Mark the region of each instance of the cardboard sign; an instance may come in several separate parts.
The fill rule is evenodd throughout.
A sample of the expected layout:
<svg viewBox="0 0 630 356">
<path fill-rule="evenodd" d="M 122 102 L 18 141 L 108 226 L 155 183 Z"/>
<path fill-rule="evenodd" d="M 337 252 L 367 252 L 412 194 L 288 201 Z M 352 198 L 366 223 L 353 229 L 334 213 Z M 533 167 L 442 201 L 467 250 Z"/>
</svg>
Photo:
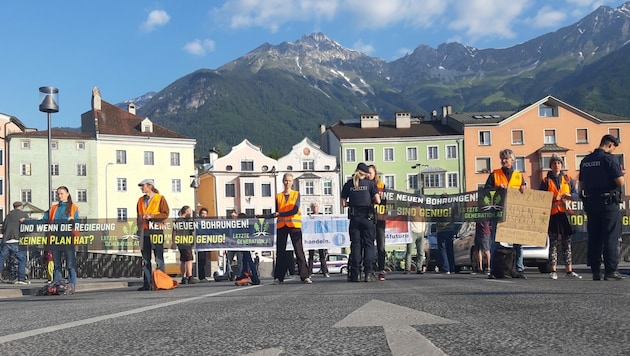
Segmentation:
<svg viewBox="0 0 630 356">
<path fill-rule="evenodd" d="M 545 191 L 525 189 L 523 193 L 514 188 L 508 188 L 505 203 L 505 221 L 498 223 L 496 235 L 496 241 L 517 244 L 545 247 L 552 203 L 553 193 Z"/>
</svg>

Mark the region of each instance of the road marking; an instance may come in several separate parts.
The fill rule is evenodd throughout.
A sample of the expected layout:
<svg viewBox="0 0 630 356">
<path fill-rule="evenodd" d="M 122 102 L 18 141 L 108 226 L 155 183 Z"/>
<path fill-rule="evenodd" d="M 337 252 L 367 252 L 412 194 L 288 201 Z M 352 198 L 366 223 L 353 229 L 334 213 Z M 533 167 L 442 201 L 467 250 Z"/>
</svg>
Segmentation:
<svg viewBox="0 0 630 356">
<path fill-rule="evenodd" d="M 163 303 L 110 314 L 66 323 L 17 333 L 3 336 L 0 337 L 0 344 L 48 333 L 80 326 L 96 323 L 102 321 L 131 315 L 188 302 L 210 297 L 212 297 L 252 288 L 258 287 L 258 285 L 253 286 L 241 287 L 225 291 L 193 297 L 171 301 Z"/>
<path fill-rule="evenodd" d="M 277 356 L 281 354 L 283 350 L 280 348 L 270 348 L 268 349 L 260 350 L 255 352 L 244 355 L 245 356 Z"/>
<path fill-rule="evenodd" d="M 388 344 L 393 356 L 408 355 L 445 355 L 445 353 L 410 325 L 452 324 L 458 322 L 431 314 L 377 300 L 372 300 L 348 315 L 342 320 L 336 323 L 333 327 L 358 327 L 383 326 Z"/>
</svg>

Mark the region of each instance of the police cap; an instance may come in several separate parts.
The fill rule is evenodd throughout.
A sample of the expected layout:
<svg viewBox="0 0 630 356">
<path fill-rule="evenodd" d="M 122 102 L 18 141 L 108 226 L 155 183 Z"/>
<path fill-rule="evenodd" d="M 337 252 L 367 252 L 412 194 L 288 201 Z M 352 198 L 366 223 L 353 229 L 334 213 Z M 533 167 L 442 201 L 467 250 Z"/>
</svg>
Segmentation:
<svg viewBox="0 0 630 356">
<path fill-rule="evenodd" d="M 365 163 L 361 162 L 363 163 L 359 163 L 356 170 L 359 171 L 361 171 L 367 174 L 369 174 L 369 170 L 368 166 Z"/>
</svg>

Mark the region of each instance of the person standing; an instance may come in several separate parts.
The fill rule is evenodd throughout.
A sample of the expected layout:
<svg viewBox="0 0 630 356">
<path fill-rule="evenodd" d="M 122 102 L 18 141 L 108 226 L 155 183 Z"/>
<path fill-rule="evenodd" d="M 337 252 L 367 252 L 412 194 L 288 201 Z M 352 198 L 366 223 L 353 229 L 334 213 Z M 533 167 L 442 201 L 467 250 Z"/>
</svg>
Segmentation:
<svg viewBox="0 0 630 356">
<path fill-rule="evenodd" d="M 206 270 L 207 258 L 210 251 L 197 251 L 197 263 L 198 275 L 199 281 L 203 282 L 207 282 L 206 276 L 207 276 Z M 208 208 L 202 207 L 199 211 L 198 218 L 202 219 L 206 219 L 208 215 Z"/>
<path fill-rule="evenodd" d="M 3 237 L 0 246 L 0 270 L 1 270 L 7 257 L 14 255 L 16 256 L 18 263 L 17 280 L 15 280 L 15 284 L 28 284 L 30 283 L 26 277 L 25 271 L 26 259 L 26 251 L 19 249 L 18 243 L 20 226 L 29 215 L 23 211 L 23 203 L 18 201 L 13 203 L 13 210 L 7 214 L 3 223 L 2 224 L 2 231 Z"/>
<path fill-rule="evenodd" d="M 412 242 L 406 244 L 405 261 L 405 273 L 409 273 L 411 264 L 413 246 L 415 243 L 416 251 L 416 256 L 415 261 L 417 274 L 424 274 L 426 271 L 426 266 L 424 265 L 425 259 L 425 237 L 426 223 L 419 217 L 412 217 L 411 226 Z"/>
<path fill-rule="evenodd" d="M 287 237 L 290 237 L 298 263 L 298 268 L 301 280 L 306 284 L 312 284 L 307 267 L 302 240 L 302 222 L 300 208 L 300 196 L 299 192 L 292 189 L 293 181 L 293 175 L 289 173 L 285 173 L 283 177 L 284 190 L 276 195 L 276 213 L 273 214 L 277 219 L 276 225 L 277 231 L 276 256 L 278 261 L 274 270 L 274 284 L 278 284 L 283 283 L 289 261 L 287 256 L 286 249 Z"/>
<path fill-rule="evenodd" d="M 603 135 L 599 147 L 581 161 L 579 174 L 580 192 L 587 218 L 588 243 L 587 254 L 588 262 L 591 268 L 593 280 L 601 280 L 601 257 L 603 253 L 604 271 L 604 280 L 620 280 L 626 278 L 618 272 L 619 250 L 619 239 L 621 235 L 621 215 L 619 207 L 621 189 L 625 184 L 625 179 L 618 159 L 612 154 L 619 145 L 619 140 L 611 135 Z"/>
<path fill-rule="evenodd" d="M 318 249 L 317 251 L 319 256 L 320 264 L 320 272 L 325 276 L 323 277 L 329 278 L 330 276 L 327 265 L 327 249 Z M 308 253 L 309 253 L 308 262 L 309 275 L 313 275 L 313 270 L 314 258 L 315 250 L 311 249 Z M 314 202 L 311 205 L 311 211 L 310 215 L 317 215 L 321 214 L 319 211 L 319 207 L 318 203 Z"/>
<path fill-rule="evenodd" d="M 227 260 L 227 266 L 228 276 L 230 281 L 235 281 L 236 277 L 242 275 L 242 269 L 243 261 L 242 259 L 243 255 L 241 251 L 233 250 L 229 250 L 226 252 Z M 231 209 L 229 218 L 234 219 L 238 219 L 239 213 L 235 209 Z M 233 271 L 232 266 L 233 261 L 235 256 L 237 262 L 236 271 Z"/>
<path fill-rule="evenodd" d="M 572 270 L 572 251 L 571 247 L 573 231 L 571 227 L 567 213 L 566 200 L 577 200 L 578 194 L 574 181 L 562 171 L 563 162 L 561 158 L 554 154 L 550 159 L 550 170 L 547 175 L 541 182 L 538 190 L 549 191 L 553 193 L 553 197 L 548 231 L 549 241 L 549 258 L 551 271 L 550 276 L 553 280 L 557 279 L 558 240 L 561 238 L 565 259 L 565 266 L 566 276 L 570 278 L 583 278 Z"/>
<path fill-rule="evenodd" d="M 80 219 L 78 205 L 73 204 L 71 196 L 66 186 L 59 186 L 56 191 L 58 203 L 52 206 L 51 209 L 43 214 L 42 220 L 50 222 L 72 222 Z M 76 288 L 77 279 L 76 264 L 76 251 L 73 244 L 56 246 L 52 250 L 52 254 L 54 266 L 53 279 L 53 283 L 63 280 L 62 265 L 62 254 L 64 255 L 66 263 L 66 268 L 68 272 L 68 282 Z"/>
<path fill-rule="evenodd" d="M 513 188 L 519 189 L 522 193 L 526 186 L 521 173 L 513 168 L 513 164 L 516 158 L 514 152 L 510 149 L 502 149 L 499 153 L 501 164 L 501 168 L 494 170 L 489 176 L 485 184 L 485 188 L 498 188 L 502 189 Z M 528 279 L 524 273 L 525 266 L 524 266 L 522 245 L 518 244 L 513 244 L 516 262 L 517 278 Z M 493 221 L 490 245 L 492 255 L 496 248 L 496 244 L 495 240 L 496 236 L 496 221 Z M 491 271 L 490 278 L 495 278 Z"/>
<path fill-rule="evenodd" d="M 386 255 L 385 244 L 385 239 L 386 219 L 376 219 L 376 247 L 377 251 L 376 258 L 376 268 L 378 272 L 378 278 L 381 282 L 385 280 L 385 259 Z M 381 200 L 380 204 L 384 204 L 383 193 L 386 185 L 380 179 L 377 169 L 375 165 L 368 165 L 369 173 L 368 178 L 376 184 Z M 409 265 L 408 263 L 405 268 L 405 273 L 408 273 Z"/>
<path fill-rule="evenodd" d="M 182 275 L 182 279 L 180 284 L 194 284 L 199 283 L 197 279 L 193 277 L 193 259 L 192 244 L 186 243 L 188 244 L 178 244 L 177 247 L 180 253 L 180 271 Z M 176 220 L 176 222 L 192 222 L 192 210 L 190 206 L 185 205 L 180 209 L 179 216 Z M 173 229 L 173 239 L 177 236 L 193 236 L 194 230 L 187 229 L 185 230 L 179 230 Z"/>
<path fill-rule="evenodd" d="M 491 240 L 492 227 L 489 220 L 482 221 L 476 221 L 475 232 L 474 248 L 476 252 L 477 260 L 477 266 L 474 267 L 478 273 L 484 272 L 490 274 L 491 259 L 490 238 Z M 484 270 L 483 266 L 484 264 L 484 256 L 487 263 L 487 269 Z"/>
<path fill-rule="evenodd" d="M 455 273 L 454 252 L 454 248 L 453 243 L 455 231 L 454 230 L 455 226 L 453 221 L 436 221 L 437 233 L 437 240 L 438 248 L 441 258 L 441 263 L 440 272 L 448 275 Z"/>
<path fill-rule="evenodd" d="M 376 220 L 374 209 L 374 204 L 381 204 L 380 195 L 376 184 L 368 178 L 369 174 L 369 167 L 364 163 L 359 163 L 351 180 L 345 183 L 341 192 L 341 203 L 344 208 L 348 207 L 348 215 L 350 219 L 349 232 L 351 247 L 351 263 L 349 281 L 358 283 L 362 265 L 364 274 L 364 281 L 369 283 L 371 276 L 375 256 Z"/>
<path fill-rule="evenodd" d="M 165 271 L 164 260 L 164 248 L 163 241 L 156 240 L 154 244 L 151 239 L 151 235 L 157 237 L 164 236 L 164 221 L 168 218 L 169 212 L 169 207 L 166 200 L 155 187 L 153 179 L 144 179 L 137 185 L 141 188 L 143 195 L 138 199 L 137 206 L 137 217 L 138 233 L 142 240 L 141 251 L 143 262 L 143 286 L 137 290 L 144 291 L 152 290 L 152 262 L 151 255 L 153 251 L 155 257 L 157 269 Z"/>
</svg>

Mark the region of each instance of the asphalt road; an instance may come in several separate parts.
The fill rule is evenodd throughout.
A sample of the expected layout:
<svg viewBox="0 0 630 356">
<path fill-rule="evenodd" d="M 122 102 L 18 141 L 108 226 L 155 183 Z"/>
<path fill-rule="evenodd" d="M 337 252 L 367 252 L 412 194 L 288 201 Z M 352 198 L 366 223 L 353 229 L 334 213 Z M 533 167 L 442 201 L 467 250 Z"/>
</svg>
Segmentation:
<svg viewBox="0 0 630 356">
<path fill-rule="evenodd" d="M 98 355 L 416 355 L 630 355 L 630 279 L 621 281 L 592 281 L 588 273 L 582 280 L 566 279 L 562 273 L 557 281 L 528 268 L 527 279 L 489 280 L 484 275 L 428 273 L 424 275 L 389 273 L 385 282 L 347 283 L 344 275 L 333 275 L 332 279 L 315 276 L 313 285 L 301 284 L 299 279 L 287 280 L 283 285 L 271 285 L 271 279 L 258 286 L 237 287 L 227 281 L 184 286 L 170 291 L 137 292 L 136 286 L 120 289 L 86 291 L 67 296 L 0 298 L 1 319 L 0 342 L 3 355 L 39 355 L 43 354 Z"/>
</svg>

